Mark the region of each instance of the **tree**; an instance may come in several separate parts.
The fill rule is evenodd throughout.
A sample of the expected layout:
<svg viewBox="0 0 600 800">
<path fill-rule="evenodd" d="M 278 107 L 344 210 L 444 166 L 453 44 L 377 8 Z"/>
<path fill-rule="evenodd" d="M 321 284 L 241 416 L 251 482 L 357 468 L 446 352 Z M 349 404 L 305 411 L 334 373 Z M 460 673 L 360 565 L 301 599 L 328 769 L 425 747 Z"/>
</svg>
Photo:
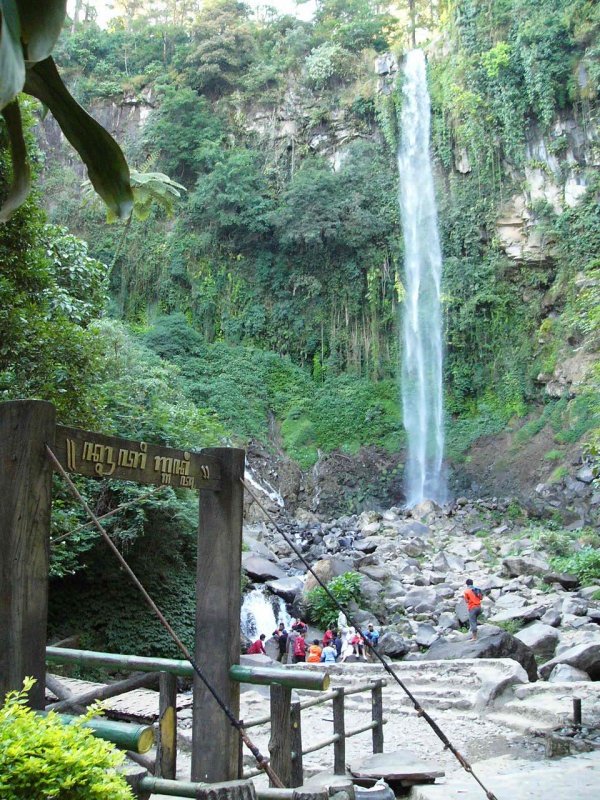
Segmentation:
<svg viewBox="0 0 600 800">
<path fill-rule="evenodd" d="M 211 0 L 205 4 L 194 29 L 191 52 L 186 59 L 186 69 L 190 85 L 200 91 L 213 96 L 231 90 L 252 61 L 256 51 L 253 28 L 248 19 L 248 7 L 236 0 Z"/>
</svg>

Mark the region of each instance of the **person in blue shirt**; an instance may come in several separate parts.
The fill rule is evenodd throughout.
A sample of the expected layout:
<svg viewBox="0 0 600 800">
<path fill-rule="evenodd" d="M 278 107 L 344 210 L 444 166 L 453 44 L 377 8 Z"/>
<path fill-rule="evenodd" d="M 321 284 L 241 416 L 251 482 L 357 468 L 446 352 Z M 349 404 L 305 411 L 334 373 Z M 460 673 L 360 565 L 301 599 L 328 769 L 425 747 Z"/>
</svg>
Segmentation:
<svg viewBox="0 0 600 800">
<path fill-rule="evenodd" d="M 328 643 L 323 649 L 321 654 L 320 661 L 326 663 L 335 663 L 336 659 L 336 650 L 332 643 Z"/>
<path fill-rule="evenodd" d="M 367 658 L 371 658 L 372 654 L 371 650 L 376 648 L 377 646 L 380 634 L 374 627 L 373 623 L 369 623 L 366 631 L 364 631 L 362 635 L 367 646 L 365 649 L 365 654 Z"/>
</svg>

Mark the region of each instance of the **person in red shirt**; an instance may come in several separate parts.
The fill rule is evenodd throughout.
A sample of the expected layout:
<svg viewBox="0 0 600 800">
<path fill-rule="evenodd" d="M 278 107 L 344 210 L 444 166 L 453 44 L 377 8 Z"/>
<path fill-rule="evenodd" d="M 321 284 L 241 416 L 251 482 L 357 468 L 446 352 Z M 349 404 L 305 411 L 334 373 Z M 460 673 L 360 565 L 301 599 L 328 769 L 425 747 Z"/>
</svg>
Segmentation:
<svg viewBox="0 0 600 800">
<path fill-rule="evenodd" d="M 265 654 L 266 656 L 266 651 L 264 645 L 264 641 L 266 637 L 265 634 L 261 634 L 259 638 L 252 644 L 248 650 L 248 654 Z"/>
<path fill-rule="evenodd" d="M 306 634 L 304 632 L 300 632 L 294 643 L 294 663 L 298 663 L 305 662 L 307 649 L 305 638 Z"/>
<path fill-rule="evenodd" d="M 463 597 L 467 604 L 469 620 L 469 625 L 472 640 L 477 641 L 477 619 L 481 612 L 481 607 L 482 593 L 480 589 L 474 587 L 472 579 L 467 579 L 466 583 L 467 587 L 463 595 Z"/>
<path fill-rule="evenodd" d="M 323 647 L 325 647 L 331 643 L 332 643 L 335 637 L 335 627 L 330 627 L 325 633 L 323 639 Z"/>
</svg>

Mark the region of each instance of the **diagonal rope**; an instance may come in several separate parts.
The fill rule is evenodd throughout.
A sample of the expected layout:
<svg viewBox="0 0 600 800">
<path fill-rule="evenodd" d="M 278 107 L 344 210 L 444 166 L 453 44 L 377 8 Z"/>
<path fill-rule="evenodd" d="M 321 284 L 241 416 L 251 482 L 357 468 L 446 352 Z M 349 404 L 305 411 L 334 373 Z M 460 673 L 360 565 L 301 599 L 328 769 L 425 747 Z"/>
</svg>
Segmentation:
<svg viewBox="0 0 600 800">
<path fill-rule="evenodd" d="M 161 623 L 179 650 L 190 663 L 198 677 L 212 695 L 219 706 L 223 710 L 232 726 L 236 728 L 242 740 L 254 757 L 260 769 L 265 771 L 273 785 L 278 788 L 285 788 L 281 780 L 273 770 L 268 761 L 250 739 L 240 720 L 236 717 L 228 706 L 221 698 L 189 651 L 164 616 L 115 545 L 82 496 L 75 486 L 47 443 L 45 447 L 47 455 L 67 484 L 71 492 L 81 504 L 94 525 L 125 571 L 142 595 L 144 599 Z"/>
<path fill-rule="evenodd" d="M 100 516 L 96 516 L 96 521 L 104 520 L 135 504 L 141 503 L 165 490 L 166 486 L 161 486 L 156 489 L 149 492 L 135 499 L 125 503 L 110 511 Z M 74 534 L 84 529 L 94 525 L 94 521 L 92 521 L 82 524 L 71 530 L 51 540 L 50 545 L 52 546 Z"/>
<path fill-rule="evenodd" d="M 485 786 L 475 773 L 471 765 L 450 741 L 441 728 L 422 706 L 397 674 L 378 652 L 365 642 L 374 656 L 375 655 L 386 671 L 405 693 L 410 700 L 418 716 L 424 718 L 447 749 L 453 754 L 460 764 L 475 780 L 485 793 L 488 800 L 497 800 L 496 796 L 489 790 Z M 249 493 L 268 519 L 275 527 L 318 583 L 332 602 L 346 617 L 350 625 L 360 631 L 360 626 L 356 625 L 348 611 L 341 605 L 317 574 L 313 570 L 296 545 L 277 522 L 242 478 L 241 481 L 245 489 Z"/>
</svg>

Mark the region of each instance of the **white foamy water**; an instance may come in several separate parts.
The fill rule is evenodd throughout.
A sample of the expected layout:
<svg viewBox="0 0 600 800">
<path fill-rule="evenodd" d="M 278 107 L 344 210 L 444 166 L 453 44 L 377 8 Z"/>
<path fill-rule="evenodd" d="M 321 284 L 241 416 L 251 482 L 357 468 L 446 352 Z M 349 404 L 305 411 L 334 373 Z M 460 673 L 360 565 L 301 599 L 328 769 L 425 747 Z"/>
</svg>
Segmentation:
<svg viewBox="0 0 600 800">
<path fill-rule="evenodd" d="M 252 469 L 246 461 L 244 476 L 244 481 L 250 485 L 259 495 L 261 494 L 265 495 L 273 502 L 283 509 L 284 506 L 284 501 L 282 496 L 271 484 L 256 477 Z"/>
<path fill-rule="evenodd" d="M 405 62 L 401 119 L 401 139 L 398 151 L 400 183 L 399 198 L 405 250 L 405 296 L 402 332 L 402 389 L 403 423 L 407 433 L 408 453 L 405 471 L 405 491 L 407 506 L 412 507 L 426 498 L 444 502 L 447 493 L 445 476 L 442 469 L 444 444 L 442 378 L 442 333 L 440 295 L 442 261 L 437 224 L 437 215 L 429 147 L 430 111 L 425 59 L 422 50 L 413 50 L 407 54 Z"/>
<path fill-rule="evenodd" d="M 264 588 L 257 588 L 244 596 L 240 617 L 242 633 L 250 639 L 255 639 L 263 633 L 269 638 L 280 622 L 283 622 L 289 632 L 292 620 L 287 612 L 284 600 L 276 595 L 269 594 Z"/>
</svg>

